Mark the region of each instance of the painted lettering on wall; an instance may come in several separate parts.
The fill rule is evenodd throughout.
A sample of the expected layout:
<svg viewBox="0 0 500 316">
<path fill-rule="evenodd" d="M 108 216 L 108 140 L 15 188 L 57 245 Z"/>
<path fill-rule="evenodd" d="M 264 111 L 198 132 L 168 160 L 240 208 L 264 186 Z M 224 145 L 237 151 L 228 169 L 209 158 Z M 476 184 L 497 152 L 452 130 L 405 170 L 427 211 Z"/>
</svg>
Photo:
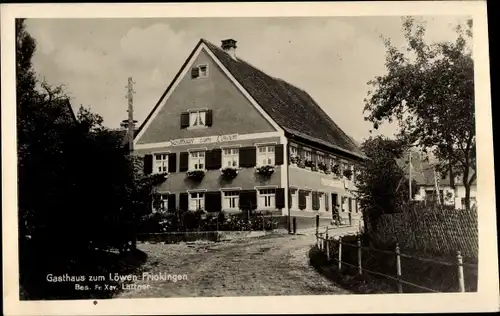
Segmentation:
<svg viewBox="0 0 500 316">
<path fill-rule="evenodd" d="M 321 178 L 321 184 L 325 186 L 335 187 L 338 188 L 344 188 L 344 181 L 341 180 Z"/>
<path fill-rule="evenodd" d="M 170 146 L 176 146 L 195 145 L 199 144 L 218 143 L 232 141 L 237 141 L 238 139 L 238 134 L 233 134 L 229 135 L 221 135 L 204 137 L 192 138 L 188 138 L 173 140 L 170 141 Z"/>
</svg>

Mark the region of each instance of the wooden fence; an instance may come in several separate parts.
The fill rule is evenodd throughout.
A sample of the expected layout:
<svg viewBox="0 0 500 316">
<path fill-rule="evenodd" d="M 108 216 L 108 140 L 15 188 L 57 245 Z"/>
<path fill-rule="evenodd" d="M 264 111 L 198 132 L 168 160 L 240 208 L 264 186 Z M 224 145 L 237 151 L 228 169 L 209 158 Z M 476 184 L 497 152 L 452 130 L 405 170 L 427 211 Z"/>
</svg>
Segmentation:
<svg viewBox="0 0 500 316">
<path fill-rule="evenodd" d="M 407 285 L 429 292 L 433 292 L 440 293 L 437 290 L 421 285 L 410 282 L 404 279 L 401 262 L 401 258 L 409 258 L 424 262 L 440 265 L 455 267 L 457 272 L 457 277 L 456 281 L 458 292 L 465 292 L 464 267 L 474 268 L 477 269 L 477 264 L 464 263 L 460 250 L 456 254 L 456 262 L 449 262 L 414 256 L 402 253 L 397 243 L 393 252 L 391 251 L 362 246 L 360 235 L 356 235 L 357 244 L 343 242 L 342 236 L 338 236 L 332 237 L 328 235 L 328 226 L 325 232 L 317 232 L 316 237 L 316 246 L 321 252 L 325 254 L 328 262 L 334 261 L 338 266 L 338 271 L 341 272 L 344 265 L 356 269 L 359 276 L 366 272 L 366 273 L 379 276 L 395 282 L 397 286 L 398 293 L 403 293 L 403 285 Z M 396 262 L 395 267 L 395 276 L 370 270 L 363 266 L 363 252 L 377 252 L 392 256 Z M 352 247 L 357 249 L 357 265 L 343 261 L 342 254 L 342 247 Z"/>
</svg>

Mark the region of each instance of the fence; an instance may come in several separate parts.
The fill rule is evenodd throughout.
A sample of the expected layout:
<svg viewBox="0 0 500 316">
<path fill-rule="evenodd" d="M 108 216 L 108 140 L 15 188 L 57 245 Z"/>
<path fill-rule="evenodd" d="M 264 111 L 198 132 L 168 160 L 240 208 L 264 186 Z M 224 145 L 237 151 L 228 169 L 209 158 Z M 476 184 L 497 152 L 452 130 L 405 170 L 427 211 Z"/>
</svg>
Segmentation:
<svg viewBox="0 0 500 316">
<path fill-rule="evenodd" d="M 328 227 L 325 232 L 318 232 L 316 235 L 316 245 L 319 250 L 326 255 L 327 262 L 335 261 L 339 272 L 341 272 L 344 266 L 355 268 L 358 275 L 363 275 L 364 272 L 390 280 L 396 283 L 398 293 L 403 293 L 403 285 L 407 285 L 425 291 L 439 293 L 440 291 L 431 288 L 420 284 L 416 284 L 407 280 L 403 279 L 403 273 L 401 261 L 402 258 L 408 258 L 420 261 L 444 266 L 453 267 L 456 269 L 456 291 L 461 292 L 465 292 L 464 267 L 477 269 L 477 264 L 464 263 L 460 250 L 456 254 L 456 260 L 454 263 L 415 256 L 402 253 L 397 243 L 393 251 L 385 250 L 362 246 L 360 235 L 356 235 L 356 244 L 343 242 L 342 236 L 335 236 L 338 238 L 331 238 L 328 234 Z M 395 261 L 394 275 L 390 275 L 368 269 L 363 266 L 363 254 L 367 252 L 376 252 L 385 254 L 393 257 Z M 343 247 L 351 247 L 357 249 L 356 259 L 356 264 L 349 263 L 343 260 Z"/>
<path fill-rule="evenodd" d="M 464 257 L 473 260 L 477 259 L 478 253 L 478 231 L 477 208 L 452 210 L 437 207 L 432 209 L 427 208 L 419 205 L 415 205 L 401 213 L 391 214 L 387 214 L 380 217 L 375 227 L 370 227 L 370 233 L 373 242 L 385 244 L 398 242 L 400 246 L 409 249 L 418 249 L 422 252 L 430 255 L 439 254 L 446 254 L 450 256 L 456 255 L 456 251 L 459 249 Z"/>
</svg>

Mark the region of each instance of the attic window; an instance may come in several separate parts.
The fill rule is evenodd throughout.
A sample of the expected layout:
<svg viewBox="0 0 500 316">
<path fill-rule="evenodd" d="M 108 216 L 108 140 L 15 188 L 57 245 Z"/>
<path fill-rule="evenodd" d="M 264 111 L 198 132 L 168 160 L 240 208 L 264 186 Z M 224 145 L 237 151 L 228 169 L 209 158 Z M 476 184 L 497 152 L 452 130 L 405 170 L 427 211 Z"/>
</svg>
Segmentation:
<svg viewBox="0 0 500 316">
<path fill-rule="evenodd" d="M 208 77 L 208 65 L 204 64 L 191 68 L 191 77 L 192 79 L 203 78 Z"/>
</svg>

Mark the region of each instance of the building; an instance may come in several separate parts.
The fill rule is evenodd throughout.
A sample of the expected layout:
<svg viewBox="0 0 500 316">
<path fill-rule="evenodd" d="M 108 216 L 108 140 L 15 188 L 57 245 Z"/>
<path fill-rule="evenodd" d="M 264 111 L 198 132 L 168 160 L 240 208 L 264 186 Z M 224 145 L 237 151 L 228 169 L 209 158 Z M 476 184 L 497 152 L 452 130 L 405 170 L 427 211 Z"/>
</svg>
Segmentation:
<svg viewBox="0 0 500 316">
<path fill-rule="evenodd" d="M 411 178 L 417 183 L 418 189 L 414 199 L 418 201 L 425 201 L 429 203 L 439 202 L 445 205 L 452 206 L 456 208 L 465 208 L 465 187 L 463 183 L 463 179 L 461 175 L 457 175 L 454 182 L 455 190 L 451 186 L 449 174 L 442 176 L 439 172 L 435 172 L 435 162 L 430 162 L 425 159 L 421 159 L 421 155 L 415 151 L 412 156 L 412 171 Z M 477 182 L 475 179 L 471 186 L 470 194 L 471 206 L 476 204 L 477 188 Z M 408 157 L 404 168 L 408 171 L 406 173 L 409 177 L 409 172 Z M 470 170 L 468 174 L 472 175 L 473 170 Z"/>
<path fill-rule="evenodd" d="M 332 209 L 337 204 L 341 209 L 341 216 L 346 219 L 359 213 L 353 194 L 354 166 L 363 162 L 365 157 L 351 138 L 343 132 L 306 92 L 282 80 L 270 76 L 236 56 L 236 40 L 222 40 L 222 46 L 218 47 L 201 38 L 165 92 L 137 131 L 134 141 L 134 153 L 144 157 L 144 172 L 149 173 L 168 173 L 167 179 L 159 188 L 166 207 L 172 209 L 237 212 L 248 209 L 297 216 L 314 216 L 318 214 L 325 218 L 332 218 Z"/>
</svg>

